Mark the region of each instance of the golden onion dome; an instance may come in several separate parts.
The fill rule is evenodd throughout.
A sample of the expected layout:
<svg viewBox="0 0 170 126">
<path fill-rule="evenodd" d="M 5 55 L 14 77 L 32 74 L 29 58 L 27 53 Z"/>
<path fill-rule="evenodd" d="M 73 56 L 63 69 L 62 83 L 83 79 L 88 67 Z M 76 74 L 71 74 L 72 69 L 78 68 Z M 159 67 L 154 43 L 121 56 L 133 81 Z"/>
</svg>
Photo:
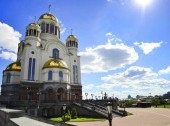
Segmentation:
<svg viewBox="0 0 170 126">
<path fill-rule="evenodd" d="M 40 26 L 38 24 L 34 23 L 30 23 L 27 27 L 27 29 L 31 28 L 36 29 L 40 29 Z"/>
<path fill-rule="evenodd" d="M 62 60 L 58 59 L 51 59 L 47 61 L 44 65 L 42 69 L 49 68 L 57 68 L 68 69 L 68 67 L 66 63 Z"/>
<path fill-rule="evenodd" d="M 15 62 L 13 63 L 12 63 L 6 67 L 5 71 L 21 71 L 21 63 L 19 62 Z"/>
<path fill-rule="evenodd" d="M 67 42 L 71 41 L 78 42 L 77 38 L 73 35 L 72 34 L 68 36 L 66 40 Z"/>
<path fill-rule="evenodd" d="M 44 13 L 46 14 L 41 15 L 39 19 L 49 19 L 55 21 L 57 21 L 56 17 L 49 13 Z"/>
</svg>

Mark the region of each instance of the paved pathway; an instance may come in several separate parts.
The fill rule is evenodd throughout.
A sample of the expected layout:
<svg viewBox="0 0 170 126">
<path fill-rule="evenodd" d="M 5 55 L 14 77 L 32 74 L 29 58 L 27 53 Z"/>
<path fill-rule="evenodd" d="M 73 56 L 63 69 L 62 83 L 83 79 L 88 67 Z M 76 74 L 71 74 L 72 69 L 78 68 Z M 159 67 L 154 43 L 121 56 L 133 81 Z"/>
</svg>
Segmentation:
<svg viewBox="0 0 170 126">
<path fill-rule="evenodd" d="M 133 115 L 125 117 L 117 117 L 112 120 L 113 124 L 111 125 L 116 126 L 170 126 L 170 109 L 158 108 L 130 108 L 126 110 L 134 114 Z M 79 126 L 109 126 L 107 119 L 106 121 L 88 122 L 74 123 L 70 123 Z"/>
</svg>

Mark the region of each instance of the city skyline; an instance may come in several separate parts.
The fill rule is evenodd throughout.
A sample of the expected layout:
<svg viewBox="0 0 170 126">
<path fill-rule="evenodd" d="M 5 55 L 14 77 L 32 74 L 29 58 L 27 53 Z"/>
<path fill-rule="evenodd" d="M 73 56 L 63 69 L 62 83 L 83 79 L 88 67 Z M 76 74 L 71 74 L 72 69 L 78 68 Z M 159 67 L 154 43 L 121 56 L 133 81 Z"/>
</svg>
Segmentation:
<svg viewBox="0 0 170 126">
<path fill-rule="evenodd" d="M 133 98 L 137 95 L 160 95 L 164 94 L 170 90 L 170 60 L 168 60 L 168 50 L 170 46 L 170 39 L 169 35 L 170 31 L 169 14 L 169 7 L 170 1 L 166 0 L 163 1 L 159 0 L 149 0 L 151 1 L 150 5 L 144 6 L 144 4 L 140 5 L 135 2 L 137 0 L 108 0 L 80 1 L 74 0 L 70 1 L 62 0 L 57 1 L 53 0 L 43 1 L 38 0 L 36 1 L 27 1 L 15 0 L 8 3 L 4 0 L 0 1 L 0 60 L 1 64 L 0 71 L 0 80 L 2 83 L 2 73 L 8 64 L 16 60 L 17 46 L 20 41 L 24 38 L 27 25 L 32 22 L 37 21 L 41 14 L 49 12 L 48 6 L 51 4 L 50 12 L 60 20 L 62 28 L 61 40 L 65 43 L 65 38 L 72 33 L 76 36 L 79 41 L 79 54 L 81 57 L 81 66 L 82 76 L 81 74 L 83 89 L 83 98 L 85 98 L 85 93 L 88 93 L 88 98 L 91 98 L 91 94 L 95 94 L 95 96 L 102 96 L 101 91 L 107 93 L 110 97 L 114 96 L 120 98 L 125 98 L 130 94 Z"/>
</svg>

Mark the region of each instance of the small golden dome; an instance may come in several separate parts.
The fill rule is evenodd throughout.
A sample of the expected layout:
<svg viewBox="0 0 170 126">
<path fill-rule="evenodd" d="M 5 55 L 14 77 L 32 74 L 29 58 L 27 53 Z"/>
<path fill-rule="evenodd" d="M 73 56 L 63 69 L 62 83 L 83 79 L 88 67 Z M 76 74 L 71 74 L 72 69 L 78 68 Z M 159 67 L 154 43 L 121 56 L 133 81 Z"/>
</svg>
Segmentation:
<svg viewBox="0 0 170 126">
<path fill-rule="evenodd" d="M 67 42 L 71 41 L 78 42 L 77 38 L 73 35 L 72 34 L 68 36 L 66 40 Z"/>
<path fill-rule="evenodd" d="M 36 29 L 40 29 L 40 26 L 38 24 L 34 23 L 30 23 L 27 27 L 27 29 L 31 28 Z"/>
<path fill-rule="evenodd" d="M 42 69 L 49 68 L 57 68 L 68 69 L 68 67 L 66 63 L 62 60 L 58 59 L 51 59 L 47 61 L 44 65 Z"/>
<path fill-rule="evenodd" d="M 30 23 L 29 26 L 36 26 L 40 28 L 40 26 L 38 24 L 34 23 Z"/>
<path fill-rule="evenodd" d="M 21 71 L 21 63 L 19 62 L 15 62 L 13 63 L 12 63 L 6 67 L 5 71 Z"/>
<path fill-rule="evenodd" d="M 39 19 L 49 19 L 55 21 L 56 21 L 55 15 L 54 17 L 52 14 L 46 13 L 42 15 L 41 15 Z"/>
</svg>

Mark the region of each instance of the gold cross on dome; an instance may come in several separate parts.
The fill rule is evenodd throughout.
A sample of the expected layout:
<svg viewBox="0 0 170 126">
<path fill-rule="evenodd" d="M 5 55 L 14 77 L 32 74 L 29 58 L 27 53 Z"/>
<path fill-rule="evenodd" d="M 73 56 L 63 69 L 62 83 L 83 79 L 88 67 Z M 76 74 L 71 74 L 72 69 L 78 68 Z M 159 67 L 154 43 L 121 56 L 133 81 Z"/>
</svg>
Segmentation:
<svg viewBox="0 0 170 126">
<path fill-rule="evenodd" d="M 72 36 L 73 29 L 71 29 L 71 34 Z"/>
<path fill-rule="evenodd" d="M 49 9 L 48 7 L 49 11 L 49 15 L 51 12 L 51 4 L 49 4 Z"/>
<path fill-rule="evenodd" d="M 36 23 L 36 16 L 34 16 L 34 23 Z"/>
</svg>

